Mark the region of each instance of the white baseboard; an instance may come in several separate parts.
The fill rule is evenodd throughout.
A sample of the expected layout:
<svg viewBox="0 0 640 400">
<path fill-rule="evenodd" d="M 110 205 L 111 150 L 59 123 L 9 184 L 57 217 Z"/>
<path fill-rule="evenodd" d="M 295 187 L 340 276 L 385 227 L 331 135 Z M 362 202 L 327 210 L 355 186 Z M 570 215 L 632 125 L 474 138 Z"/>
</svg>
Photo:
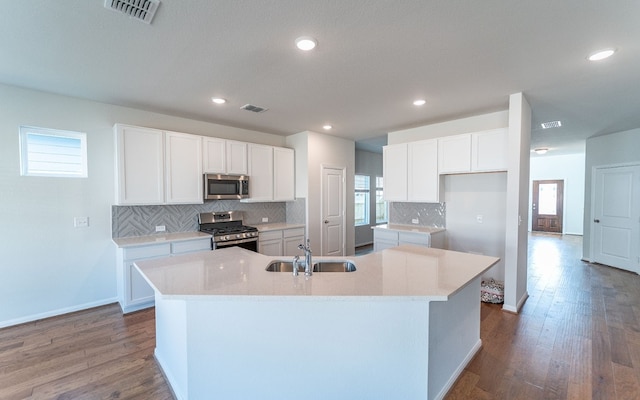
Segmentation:
<svg viewBox="0 0 640 400">
<path fill-rule="evenodd" d="M 435 396 L 434 400 L 442 400 L 447 394 L 451 389 L 466 367 L 481 348 L 482 346 L 482 341 L 480 338 L 478 341 L 472 348 L 462 362 L 456 369 L 450 378 L 440 392 Z"/>
<path fill-rule="evenodd" d="M 525 292 L 518 302 L 515 308 L 511 306 L 505 305 L 501 308 L 505 311 L 511 312 L 517 314 L 523 305 L 524 303 L 528 298 L 528 292 Z"/>
<path fill-rule="evenodd" d="M 109 304 L 115 303 L 118 301 L 116 297 L 112 298 L 92 302 L 73 306 L 49 311 L 42 313 L 29 315 L 14 319 L 2 321 L 0 321 L 0 328 L 3 328 L 39 320 L 78 311 L 84 310 Z"/>
</svg>

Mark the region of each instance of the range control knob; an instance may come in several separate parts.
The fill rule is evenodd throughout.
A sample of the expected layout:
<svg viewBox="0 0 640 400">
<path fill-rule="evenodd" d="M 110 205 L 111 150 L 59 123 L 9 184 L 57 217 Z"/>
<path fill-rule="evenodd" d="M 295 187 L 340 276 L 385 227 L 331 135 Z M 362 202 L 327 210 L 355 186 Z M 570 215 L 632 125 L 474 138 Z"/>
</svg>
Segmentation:
<svg viewBox="0 0 640 400">
<path fill-rule="evenodd" d="M 224 240 L 229 240 L 230 238 L 229 234 L 228 236 L 227 234 L 225 237 L 224 235 Z"/>
</svg>

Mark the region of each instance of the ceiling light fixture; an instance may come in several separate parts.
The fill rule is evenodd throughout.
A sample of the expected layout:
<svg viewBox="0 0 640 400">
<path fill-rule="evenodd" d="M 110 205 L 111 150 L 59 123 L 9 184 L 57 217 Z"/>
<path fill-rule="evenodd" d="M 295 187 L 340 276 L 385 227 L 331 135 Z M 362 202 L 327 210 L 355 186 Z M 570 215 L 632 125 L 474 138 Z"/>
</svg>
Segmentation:
<svg viewBox="0 0 640 400">
<path fill-rule="evenodd" d="M 317 42 L 314 38 L 307 36 L 301 36 L 296 39 L 295 42 L 297 48 L 304 51 L 309 51 L 313 49 L 317 46 Z"/>
<path fill-rule="evenodd" d="M 607 58 L 613 55 L 616 51 L 616 49 L 604 49 L 606 50 L 601 50 L 590 55 L 586 58 L 590 61 L 599 61 Z"/>
<path fill-rule="evenodd" d="M 419 100 L 416 100 L 412 103 L 416 106 L 421 106 L 425 104 L 426 104 L 426 100 L 422 99 L 417 99 Z"/>
<path fill-rule="evenodd" d="M 534 152 L 539 155 L 542 155 L 547 153 L 549 149 L 547 148 L 538 148 L 534 149 Z"/>
<path fill-rule="evenodd" d="M 328 124 L 324 124 L 326 125 L 323 125 L 323 129 L 326 130 L 330 130 L 332 129 L 332 125 Z"/>
<path fill-rule="evenodd" d="M 217 104 L 225 104 L 227 99 L 214 97 L 213 99 L 212 97 L 212 102 L 216 103 Z"/>
</svg>

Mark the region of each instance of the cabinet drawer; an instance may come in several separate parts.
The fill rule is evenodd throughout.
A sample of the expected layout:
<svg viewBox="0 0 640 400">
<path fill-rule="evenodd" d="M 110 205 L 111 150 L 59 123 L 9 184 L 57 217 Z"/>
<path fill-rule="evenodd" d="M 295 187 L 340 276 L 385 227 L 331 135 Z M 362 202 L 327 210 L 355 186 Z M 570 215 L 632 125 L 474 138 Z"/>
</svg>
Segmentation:
<svg viewBox="0 0 640 400">
<path fill-rule="evenodd" d="M 295 237 L 304 236 L 304 228 L 296 228 L 292 229 L 289 229 L 283 230 L 283 236 L 284 238 Z"/>
<path fill-rule="evenodd" d="M 260 241 L 281 239 L 282 237 L 282 231 L 280 230 L 273 230 L 275 231 L 260 232 L 259 235 L 259 239 Z"/>
<path fill-rule="evenodd" d="M 161 244 L 124 248 L 124 260 L 132 260 L 144 258 L 148 258 L 166 256 L 170 255 L 171 251 L 170 243 L 165 243 Z"/>
<path fill-rule="evenodd" d="M 183 241 L 179 242 L 175 242 L 171 244 L 171 253 L 174 254 L 193 252 L 200 251 L 211 250 L 211 238 L 203 238 L 203 239 Z"/>
<path fill-rule="evenodd" d="M 375 231 L 374 229 L 374 234 L 375 240 L 393 241 L 397 242 L 398 240 L 398 232 L 394 231 L 390 231 L 381 229 L 376 229 Z"/>
<path fill-rule="evenodd" d="M 415 233 L 403 232 L 399 232 L 399 244 L 415 244 L 423 246 L 430 246 L 430 234 Z"/>
</svg>

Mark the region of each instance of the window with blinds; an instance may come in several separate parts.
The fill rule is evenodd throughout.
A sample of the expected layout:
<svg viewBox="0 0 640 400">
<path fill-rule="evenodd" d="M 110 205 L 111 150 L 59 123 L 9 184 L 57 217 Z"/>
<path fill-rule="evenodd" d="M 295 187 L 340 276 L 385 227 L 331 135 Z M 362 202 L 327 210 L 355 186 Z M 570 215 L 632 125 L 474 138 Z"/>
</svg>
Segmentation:
<svg viewBox="0 0 640 400">
<path fill-rule="evenodd" d="M 88 177 L 87 164 L 87 142 L 85 133 L 25 126 L 20 126 L 20 142 L 21 176 L 75 177 L 84 178 Z"/>
</svg>

